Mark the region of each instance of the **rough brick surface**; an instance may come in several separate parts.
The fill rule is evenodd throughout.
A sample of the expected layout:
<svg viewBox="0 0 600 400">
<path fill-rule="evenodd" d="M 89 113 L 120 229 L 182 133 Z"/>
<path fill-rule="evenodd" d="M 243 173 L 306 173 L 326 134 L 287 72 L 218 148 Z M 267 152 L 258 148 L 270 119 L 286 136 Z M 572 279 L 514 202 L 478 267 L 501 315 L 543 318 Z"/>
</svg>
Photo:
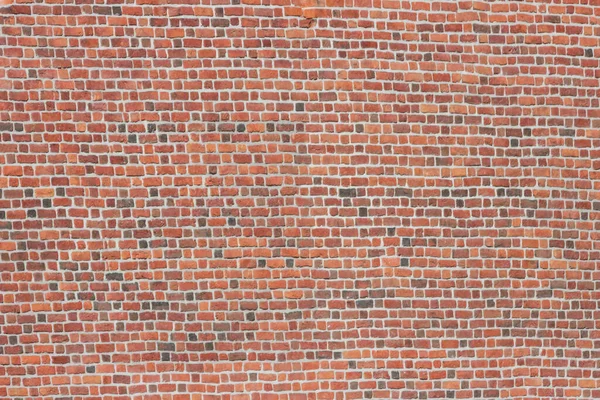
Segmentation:
<svg viewBox="0 0 600 400">
<path fill-rule="evenodd" d="M 175 0 L 49 1 L 20 0 L 0 11 L 0 398 L 95 398 L 260 400 L 425 399 L 600 399 L 600 5 L 592 0 L 467 1 L 373 0 Z"/>
</svg>

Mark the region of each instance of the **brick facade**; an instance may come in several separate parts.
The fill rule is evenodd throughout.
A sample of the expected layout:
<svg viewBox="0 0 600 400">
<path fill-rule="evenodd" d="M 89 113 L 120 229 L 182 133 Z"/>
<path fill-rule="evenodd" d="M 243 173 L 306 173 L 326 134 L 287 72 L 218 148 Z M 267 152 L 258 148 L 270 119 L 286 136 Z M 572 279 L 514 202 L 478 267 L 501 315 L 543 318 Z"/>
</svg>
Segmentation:
<svg viewBox="0 0 600 400">
<path fill-rule="evenodd" d="M 600 395 L 600 6 L 590 0 L 472 1 L 359 0 L 112 0 L 108 1 L 19 0 L 0 9 L 0 398 L 292 400 L 409 399 L 599 399 Z"/>
</svg>

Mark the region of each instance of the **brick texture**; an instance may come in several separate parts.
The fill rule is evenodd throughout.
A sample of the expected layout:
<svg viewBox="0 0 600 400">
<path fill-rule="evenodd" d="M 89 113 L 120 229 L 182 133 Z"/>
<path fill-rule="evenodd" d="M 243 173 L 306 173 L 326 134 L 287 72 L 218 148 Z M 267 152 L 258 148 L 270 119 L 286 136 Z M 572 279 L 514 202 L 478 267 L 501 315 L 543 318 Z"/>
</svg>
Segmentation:
<svg viewBox="0 0 600 400">
<path fill-rule="evenodd" d="M 362 0 L 19 0 L 0 9 L 0 398 L 289 400 L 396 399 L 599 399 L 600 391 L 600 2 L 589 0 L 472 1 Z"/>
</svg>

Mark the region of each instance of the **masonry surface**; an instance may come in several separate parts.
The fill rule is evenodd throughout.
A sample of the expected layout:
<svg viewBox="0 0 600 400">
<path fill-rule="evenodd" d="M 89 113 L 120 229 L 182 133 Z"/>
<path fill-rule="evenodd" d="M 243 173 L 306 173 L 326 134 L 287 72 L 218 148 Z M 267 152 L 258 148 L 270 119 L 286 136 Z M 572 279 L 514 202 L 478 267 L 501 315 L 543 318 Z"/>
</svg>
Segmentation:
<svg viewBox="0 0 600 400">
<path fill-rule="evenodd" d="M 600 399 L 600 7 L 587 0 L 505 1 L 317 0 L 179 0 L 44 1 L 21 0 L 0 9 L 0 398 L 287 400 L 412 399 Z"/>
</svg>

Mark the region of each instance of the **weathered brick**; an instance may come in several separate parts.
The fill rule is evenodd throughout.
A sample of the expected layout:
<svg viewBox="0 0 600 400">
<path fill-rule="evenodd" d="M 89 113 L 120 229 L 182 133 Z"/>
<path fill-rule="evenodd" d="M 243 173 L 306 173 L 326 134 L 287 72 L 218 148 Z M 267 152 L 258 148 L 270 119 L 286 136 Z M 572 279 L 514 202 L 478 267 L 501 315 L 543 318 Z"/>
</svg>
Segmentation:
<svg viewBox="0 0 600 400">
<path fill-rule="evenodd" d="M 340 188 L 339 191 L 339 196 L 342 197 L 357 197 L 357 189 L 355 188 Z"/>
</svg>

